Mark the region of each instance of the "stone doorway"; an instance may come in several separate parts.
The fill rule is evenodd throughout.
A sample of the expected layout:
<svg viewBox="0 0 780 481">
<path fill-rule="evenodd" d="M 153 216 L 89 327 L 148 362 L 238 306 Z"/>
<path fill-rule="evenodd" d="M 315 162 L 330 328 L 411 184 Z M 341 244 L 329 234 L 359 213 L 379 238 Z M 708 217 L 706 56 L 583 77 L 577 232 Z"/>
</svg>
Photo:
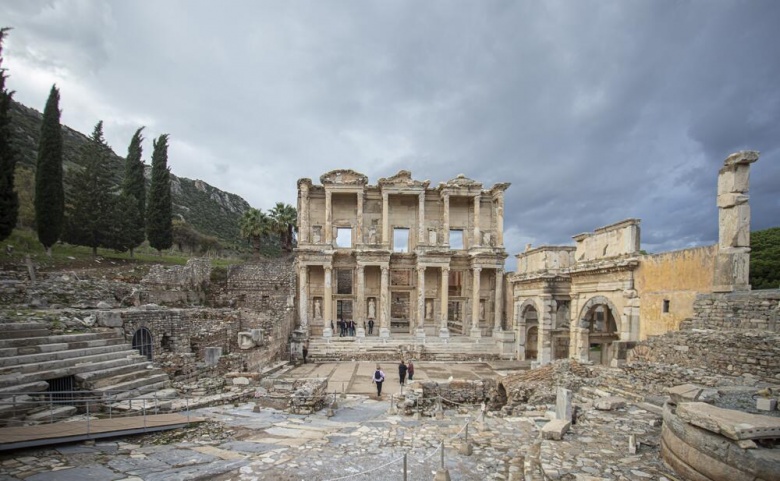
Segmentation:
<svg viewBox="0 0 780 481">
<path fill-rule="evenodd" d="M 337 312 L 336 317 L 338 321 L 339 319 L 348 321 L 353 319 L 353 302 L 350 300 L 337 300 L 336 305 Z"/>
<path fill-rule="evenodd" d="M 410 333 L 410 292 L 406 291 L 396 291 L 391 293 L 391 308 L 390 312 L 391 330 L 392 333 Z"/>
<path fill-rule="evenodd" d="M 619 333 L 615 317 L 609 305 L 605 304 L 596 304 L 590 307 L 583 318 L 583 325 L 588 331 L 588 358 L 591 362 L 604 365 L 609 365 L 614 355 L 612 347 L 613 343 L 619 339 Z"/>
<path fill-rule="evenodd" d="M 538 338 L 538 326 L 532 326 L 527 330 L 525 358 L 527 360 L 537 360 Z"/>
</svg>

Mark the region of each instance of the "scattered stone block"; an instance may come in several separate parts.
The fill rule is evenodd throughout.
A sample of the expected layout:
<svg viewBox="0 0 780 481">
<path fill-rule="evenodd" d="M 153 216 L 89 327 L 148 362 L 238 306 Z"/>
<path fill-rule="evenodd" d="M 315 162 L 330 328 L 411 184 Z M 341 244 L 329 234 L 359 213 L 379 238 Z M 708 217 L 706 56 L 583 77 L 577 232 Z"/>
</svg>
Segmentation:
<svg viewBox="0 0 780 481">
<path fill-rule="evenodd" d="M 624 398 L 616 396 L 608 396 L 595 401 L 594 406 L 597 410 L 609 411 L 622 408 L 626 406 L 626 401 Z"/>
<path fill-rule="evenodd" d="M 557 388 L 556 407 L 556 419 L 571 422 L 573 413 L 572 408 L 572 392 L 565 388 L 559 387 Z"/>
<path fill-rule="evenodd" d="M 678 404 L 676 412 L 677 416 L 683 421 L 714 433 L 718 433 L 730 439 L 737 441 L 747 439 L 775 438 L 780 437 L 780 418 L 751 414 L 738 411 L 720 408 L 700 402 Z"/>
<path fill-rule="evenodd" d="M 693 402 L 713 402 L 719 398 L 718 390 L 705 388 L 694 384 L 684 384 L 673 387 L 668 390 L 672 403 Z"/>
<path fill-rule="evenodd" d="M 637 447 L 636 436 L 632 433 L 629 437 L 628 444 L 628 448 L 629 454 L 636 454 L 638 445 Z"/>
<path fill-rule="evenodd" d="M 249 379 L 245 377 L 237 377 L 232 380 L 232 384 L 235 385 L 249 385 Z"/>
<path fill-rule="evenodd" d="M 756 409 L 764 411 L 774 411 L 777 407 L 777 399 L 773 398 L 768 398 L 760 397 L 756 399 Z"/>
<path fill-rule="evenodd" d="M 557 419 L 547 423 L 542 428 L 542 438 L 546 440 L 562 440 L 565 433 L 568 432 L 571 423 L 564 420 Z"/>
</svg>

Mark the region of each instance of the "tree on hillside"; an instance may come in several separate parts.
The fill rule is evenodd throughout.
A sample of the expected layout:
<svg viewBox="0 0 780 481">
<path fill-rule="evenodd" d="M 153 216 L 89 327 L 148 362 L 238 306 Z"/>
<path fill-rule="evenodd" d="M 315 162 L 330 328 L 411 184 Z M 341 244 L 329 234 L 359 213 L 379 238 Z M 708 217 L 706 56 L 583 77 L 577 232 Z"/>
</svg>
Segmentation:
<svg viewBox="0 0 780 481">
<path fill-rule="evenodd" d="M 103 136 L 102 121 L 98 121 L 88 142 L 82 151 L 85 167 L 73 177 L 72 194 L 68 204 L 65 240 L 72 244 L 91 247 L 93 255 L 97 256 L 97 247 L 114 248 L 116 239 L 115 210 L 116 204 L 109 163 L 110 150 Z"/>
<path fill-rule="evenodd" d="M 269 213 L 274 222 L 274 230 L 279 236 L 281 245 L 285 251 L 292 251 L 294 240 L 294 232 L 297 221 L 297 212 L 295 208 L 288 204 L 277 202 L 275 206 L 271 209 Z"/>
<path fill-rule="evenodd" d="M 129 217 L 121 221 L 122 228 L 117 232 L 121 234 L 122 239 L 117 239 L 117 244 L 124 244 L 128 246 L 132 259 L 134 249 L 145 241 L 145 222 L 146 194 L 144 172 L 144 164 L 142 160 L 142 144 L 143 138 L 141 134 L 144 127 L 140 127 L 135 133 L 131 139 L 125 164 L 125 169 L 122 187 L 122 195 L 128 199 L 121 199 L 119 204 L 130 208 L 130 212 L 123 211 Z M 135 200 L 135 207 L 130 207 L 129 200 Z M 118 212 L 118 216 L 122 216 L 123 212 Z"/>
<path fill-rule="evenodd" d="M 259 209 L 251 208 L 243 214 L 240 223 L 240 233 L 241 237 L 248 240 L 252 246 L 256 255 L 258 255 L 265 239 L 266 241 L 272 232 L 274 232 L 274 224 L 273 220 Z"/>
<path fill-rule="evenodd" d="M 152 167 L 152 176 L 146 214 L 147 236 L 150 245 L 159 251 L 170 248 L 173 242 L 172 231 L 172 205 L 170 185 L 170 171 L 167 164 L 168 134 L 163 134 L 153 142 Z"/>
<path fill-rule="evenodd" d="M 780 227 L 775 227 L 765 230 L 752 232 L 751 237 L 750 270 L 750 283 L 753 289 L 775 289 L 780 288 Z"/>
<path fill-rule="evenodd" d="M 17 193 L 14 188 L 14 176 L 16 161 L 16 154 L 10 143 L 11 132 L 9 110 L 13 92 L 9 92 L 4 84 L 7 78 L 5 71 L 2 67 L 2 44 L 8 29 L 3 27 L 0 31 L 0 241 L 6 239 L 16 226 L 19 206 Z"/>
<path fill-rule="evenodd" d="M 59 92 L 56 86 L 52 86 L 43 114 L 39 141 L 35 183 L 35 220 L 38 238 L 46 250 L 47 254 L 51 257 L 51 248 L 59 239 L 63 229 L 64 219 L 63 154 L 63 142 L 60 121 L 59 98 Z"/>
</svg>

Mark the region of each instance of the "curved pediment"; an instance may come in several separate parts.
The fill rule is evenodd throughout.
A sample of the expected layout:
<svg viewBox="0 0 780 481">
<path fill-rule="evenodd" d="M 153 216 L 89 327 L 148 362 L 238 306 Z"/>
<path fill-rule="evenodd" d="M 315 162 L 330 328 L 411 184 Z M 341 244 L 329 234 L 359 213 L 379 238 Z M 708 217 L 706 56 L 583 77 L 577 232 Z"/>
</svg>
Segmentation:
<svg viewBox="0 0 780 481">
<path fill-rule="evenodd" d="M 350 169 L 337 169 L 323 174 L 320 178 L 321 184 L 326 185 L 328 184 L 333 185 L 367 185 L 368 181 L 367 176 L 363 174 Z"/>
<path fill-rule="evenodd" d="M 429 180 L 423 181 L 414 180 L 411 175 L 411 172 L 406 170 L 402 170 L 393 176 L 386 178 L 379 178 L 378 185 L 382 187 L 393 187 L 416 188 L 426 189 L 431 182 Z"/>
</svg>

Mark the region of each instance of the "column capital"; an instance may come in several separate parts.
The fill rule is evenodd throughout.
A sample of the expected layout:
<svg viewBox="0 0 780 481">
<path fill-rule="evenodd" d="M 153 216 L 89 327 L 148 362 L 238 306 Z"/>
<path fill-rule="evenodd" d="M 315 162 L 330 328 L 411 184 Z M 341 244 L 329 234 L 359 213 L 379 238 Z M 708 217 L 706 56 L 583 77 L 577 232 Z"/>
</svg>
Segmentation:
<svg viewBox="0 0 780 481">
<path fill-rule="evenodd" d="M 360 273 L 364 272 L 365 266 L 361 265 L 358 265 L 357 267 L 357 271 Z"/>
<path fill-rule="evenodd" d="M 426 266 L 416 266 L 416 270 L 419 272 L 425 272 L 426 268 Z"/>
<path fill-rule="evenodd" d="M 388 267 L 390 266 L 380 266 L 382 273 L 385 274 L 389 273 L 390 268 Z"/>
<path fill-rule="evenodd" d="M 445 266 L 441 267 L 442 272 L 449 272 L 451 270 L 449 266 Z"/>
<path fill-rule="evenodd" d="M 473 267 L 472 270 L 476 273 L 480 273 L 482 271 L 482 267 Z"/>
</svg>

